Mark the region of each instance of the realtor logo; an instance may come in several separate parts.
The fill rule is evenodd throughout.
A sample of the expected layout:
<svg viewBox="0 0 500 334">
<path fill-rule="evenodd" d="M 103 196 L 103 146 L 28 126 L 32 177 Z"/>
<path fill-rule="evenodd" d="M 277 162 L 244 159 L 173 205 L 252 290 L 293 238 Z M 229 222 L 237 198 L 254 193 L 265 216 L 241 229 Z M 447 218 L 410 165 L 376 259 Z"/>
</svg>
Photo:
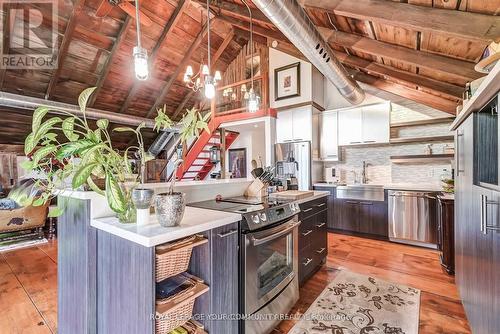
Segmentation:
<svg viewBox="0 0 500 334">
<path fill-rule="evenodd" d="M 2 26 L 2 34 L 0 43 L 1 47 L 1 57 L 0 68 L 7 69 L 55 69 L 57 66 L 57 59 L 58 31 L 57 0 L 37 0 L 33 1 L 23 0 L 1 0 Z"/>
</svg>

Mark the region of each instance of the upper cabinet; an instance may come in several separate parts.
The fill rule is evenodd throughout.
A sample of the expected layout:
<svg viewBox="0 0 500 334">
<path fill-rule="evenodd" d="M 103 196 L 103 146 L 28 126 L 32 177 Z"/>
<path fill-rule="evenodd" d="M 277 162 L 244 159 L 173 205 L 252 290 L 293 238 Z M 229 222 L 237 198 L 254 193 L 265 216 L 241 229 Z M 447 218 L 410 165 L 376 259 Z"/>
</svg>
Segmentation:
<svg viewBox="0 0 500 334">
<path fill-rule="evenodd" d="M 385 103 L 375 104 L 344 110 L 340 110 L 338 117 L 339 121 L 338 130 L 339 128 L 338 139 L 339 145 L 353 145 L 373 143 L 388 143 L 390 138 L 390 102 Z"/>
<path fill-rule="evenodd" d="M 320 152 L 319 157 L 321 160 L 332 161 L 339 161 L 338 138 L 338 112 L 334 111 L 326 111 L 320 114 Z"/>
<path fill-rule="evenodd" d="M 313 134 L 312 133 L 313 124 L 312 119 L 312 106 L 306 106 L 304 107 L 295 108 L 285 111 L 279 112 L 277 116 L 276 126 L 277 142 L 279 143 L 297 141 L 312 141 Z"/>
</svg>

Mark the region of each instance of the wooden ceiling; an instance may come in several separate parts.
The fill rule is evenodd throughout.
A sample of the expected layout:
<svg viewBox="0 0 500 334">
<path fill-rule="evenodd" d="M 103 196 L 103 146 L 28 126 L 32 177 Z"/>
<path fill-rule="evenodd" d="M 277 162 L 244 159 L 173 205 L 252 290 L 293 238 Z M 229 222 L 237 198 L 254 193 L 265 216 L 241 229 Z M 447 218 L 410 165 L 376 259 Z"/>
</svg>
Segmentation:
<svg viewBox="0 0 500 334">
<path fill-rule="evenodd" d="M 155 107 L 166 103 L 170 114 L 179 117 L 184 109 L 203 98 L 185 87 L 182 81 L 182 75 L 188 63 L 196 69 L 207 54 L 206 30 L 202 26 L 204 22 L 203 0 L 141 0 L 141 9 L 154 21 L 151 26 L 142 26 L 142 44 L 149 52 L 151 68 L 149 80 L 142 82 L 135 80 L 133 70 L 132 49 L 136 44 L 135 20 L 116 7 L 107 17 L 98 18 L 95 14 L 101 0 L 59 0 L 58 4 L 59 66 L 57 70 L 0 70 L 0 90 L 8 92 L 65 102 L 74 104 L 80 91 L 90 86 L 97 86 L 98 90 L 91 102 L 92 107 L 109 111 L 145 117 L 154 117 Z M 460 100 L 465 82 L 482 76 L 472 69 L 491 40 L 500 40 L 500 0 L 300 0 L 302 4 L 321 32 L 335 50 L 335 54 L 343 64 L 352 69 L 356 79 L 400 96 L 452 113 Z M 240 1 L 213 0 L 211 6 L 215 19 L 212 25 L 212 57 L 219 58 L 215 64 L 216 69 L 223 71 L 248 41 L 249 20 L 246 8 Z M 3 108 L 9 123 L 0 124 L 0 143 L 21 144 L 29 129 L 27 114 Z M 280 42 L 278 48 L 302 56 L 259 10 L 253 6 L 256 40 L 262 43 Z M 10 18 L 11 24 L 22 17 Z M 4 33 L 4 42 L 10 37 Z"/>
</svg>

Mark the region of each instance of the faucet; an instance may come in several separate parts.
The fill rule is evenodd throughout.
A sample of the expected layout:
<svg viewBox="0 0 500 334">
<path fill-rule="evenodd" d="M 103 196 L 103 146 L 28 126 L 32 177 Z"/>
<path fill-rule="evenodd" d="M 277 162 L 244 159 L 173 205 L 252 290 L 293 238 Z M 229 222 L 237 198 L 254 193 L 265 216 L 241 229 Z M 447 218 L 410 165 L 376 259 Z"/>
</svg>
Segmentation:
<svg viewBox="0 0 500 334">
<path fill-rule="evenodd" d="M 364 161 L 362 163 L 362 179 L 361 183 L 364 184 L 366 184 L 368 182 L 367 173 L 366 173 L 368 165 L 370 165 Z"/>
<path fill-rule="evenodd" d="M 357 174 L 355 170 L 350 170 L 351 174 L 352 172 L 354 176 L 354 182 L 352 183 L 356 184 L 358 183 L 357 180 Z"/>
</svg>

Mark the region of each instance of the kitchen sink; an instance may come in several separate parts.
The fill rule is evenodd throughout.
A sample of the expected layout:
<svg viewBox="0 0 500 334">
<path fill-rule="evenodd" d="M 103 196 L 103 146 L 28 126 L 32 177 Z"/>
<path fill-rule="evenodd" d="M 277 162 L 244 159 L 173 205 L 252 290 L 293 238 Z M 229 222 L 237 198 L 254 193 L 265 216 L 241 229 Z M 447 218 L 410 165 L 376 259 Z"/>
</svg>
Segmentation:
<svg viewBox="0 0 500 334">
<path fill-rule="evenodd" d="M 367 184 L 350 184 L 343 186 L 336 186 L 336 197 L 340 199 L 348 199 L 370 201 L 384 201 L 384 189 L 383 185 Z"/>
</svg>

